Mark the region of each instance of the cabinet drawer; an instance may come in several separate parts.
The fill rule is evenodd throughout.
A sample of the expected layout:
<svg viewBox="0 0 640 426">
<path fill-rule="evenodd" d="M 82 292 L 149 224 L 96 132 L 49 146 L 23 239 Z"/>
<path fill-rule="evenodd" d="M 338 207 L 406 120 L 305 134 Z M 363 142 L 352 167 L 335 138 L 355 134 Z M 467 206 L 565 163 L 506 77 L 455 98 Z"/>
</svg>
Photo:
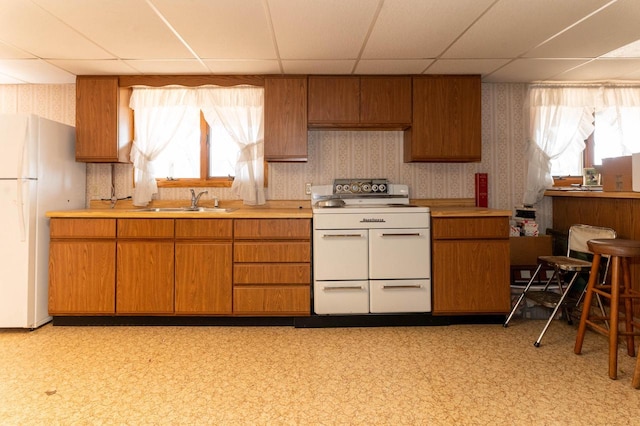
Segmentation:
<svg viewBox="0 0 640 426">
<path fill-rule="evenodd" d="M 311 276 L 311 267 L 309 263 L 293 263 L 289 264 L 234 264 L 234 284 L 306 284 L 310 284 Z"/>
<path fill-rule="evenodd" d="M 234 222 L 234 231 L 235 239 L 305 239 L 309 240 L 311 233 L 311 219 L 236 219 Z"/>
<path fill-rule="evenodd" d="M 234 262 L 310 262 L 311 254 L 311 246 L 310 242 L 305 242 L 294 241 L 290 242 L 237 242 L 234 246 Z"/>
<path fill-rule="evenodd" d="M 52 218 L 50 222 L 50 238 L 115 238 L 116 234 L 116 219 L 90 219 L 68 218 Z"/>
<path fill-rule="evenodd" d="M 434 240 L 443 239 L 500 239 L 509 237 L 509 221 L 508 217 L 483 217 L 481 218 L 432 218 L 432 237 Z"/>
<path fill-rule="evenodd" d="M 231 239 L 233 230 L 231 219 L 177 219 L 175 222 L 175 238 L 196 239 Z"/>
<path fill-rule="evenodd" d="M 271 286 L 269 287 L 238 287 L 234 288 L 234 305 L 233 310 L 236 315 L 271 314 L 278 315 L 310 315 L 310 286 L 287 286 L 275 287 Z"/>
<path fill-rule="evenodd" d="M 119 238 L 151 238 L 155 239 L 164 238 L 173 238 L 174 234 L 174 219 L 118 219 L 117 226 L 117 234 Z"/>
</svg>

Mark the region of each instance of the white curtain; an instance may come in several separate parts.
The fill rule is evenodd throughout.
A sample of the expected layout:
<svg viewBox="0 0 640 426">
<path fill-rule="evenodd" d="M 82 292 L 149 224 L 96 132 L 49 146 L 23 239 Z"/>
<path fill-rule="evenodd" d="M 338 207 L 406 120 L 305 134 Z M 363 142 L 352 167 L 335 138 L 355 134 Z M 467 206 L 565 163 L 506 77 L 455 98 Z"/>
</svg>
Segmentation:
<svg viewBox="0 0 640 426">
<path fill-rule="evenodd" d="M 216 122 L 220 123 L 227 131 L 240 149 L 239 157 L 236 163 L 235 178 L 231 190 L 237 195 L 248 205 L 265 205 L 264 181 L 264 89 L 260 87 L 246 86 L 239 87 L 201 87 L 198 91 L 198 101 L 207 122 L 211 125 Z"/>
<path fill-rule="evenodd" d="M 172 140 L 179 125 L 193 122 L 193 126 L 199 126 L 200 110 L 208 123 L 220 122 L 240 148 L 232 190 L 248 205 L 259 205 L 265 203 L 264 187 L 264 91 L 263 87 L 243 86 L 227 87 L 204 86 L 195 88 L 170 87 L 154 88 L 134 88 L 129 106 L 135 111 L 135 134 L 130 157 L 134 167 L 134 180 L 135 184 L 133 204 L 137 206 L 147 205 L 157 191 L 157 185 L 153 171 L 153 162 Z"/>
<path fill-rule="evenodd" d="M 179 127 L 186 122 L 191 122 L 198 126 L 200 114 L 199 110 L 195 105 L 195 98 L 191 90 L 184 88 L 165 88 L 161 90 L 149 88 L 134 88 L 130 102 L 130 106 L 135 112 L 135 133 L 130 156 L 134 169 L 134 177 L 135 187 L 133 193 L 133 206 L 146 206 L 158 190 L 153 167 L 154 161 L 173 139 Z"/>
<path fill-rule="evenodd" d="M 544 88 L 531 87 L 529 91 L 529 105 L 530 121 L 529 140 L 526 154 L 528 162 L 527 179 L 523 202 L 527 205 L 531 205 L 542 199 L 545 190 L 553 185 L 553 179 L 550 172 L 552 159 L 556 158 L 567 150 L 575 150 L 580 153 L 584 148 L 584 141 L 593 131 L 594 95 L 598 89 Z"/>
</svg>

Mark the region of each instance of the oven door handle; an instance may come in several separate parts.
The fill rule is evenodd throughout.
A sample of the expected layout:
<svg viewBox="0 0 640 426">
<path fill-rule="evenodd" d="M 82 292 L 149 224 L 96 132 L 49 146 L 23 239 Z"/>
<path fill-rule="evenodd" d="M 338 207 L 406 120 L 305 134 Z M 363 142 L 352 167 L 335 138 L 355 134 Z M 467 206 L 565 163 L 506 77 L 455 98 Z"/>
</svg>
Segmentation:
<svg viewBox="0 0 640 426">
<path fill-rule="evenodd" d="M 421 236 L 421 233 L 417 232 L 415 233 L 383 233 L 379 235 L 382 237 L 417 237 Z"/>
<path fill-rule="evenodd" d="M 362 290 L 363 288 L 363 286 L 335 286 L 333 287 L 324 287 L 323 290 L 326 291 L 330 291 L 349 290 Z"/>
<path fill-rule="evenodd" d="M 417 289 L 422 288 L 422 285 L 418 284 L 414 284 L 416 285 L 384 285 L 383 284 L 382 289 Z"/>
<path fill-rule="evenodd" d="M 323 233 L 322 238 L 358 238 L 363 237 L 363 234 L 324 234 Z"/>
</svg>

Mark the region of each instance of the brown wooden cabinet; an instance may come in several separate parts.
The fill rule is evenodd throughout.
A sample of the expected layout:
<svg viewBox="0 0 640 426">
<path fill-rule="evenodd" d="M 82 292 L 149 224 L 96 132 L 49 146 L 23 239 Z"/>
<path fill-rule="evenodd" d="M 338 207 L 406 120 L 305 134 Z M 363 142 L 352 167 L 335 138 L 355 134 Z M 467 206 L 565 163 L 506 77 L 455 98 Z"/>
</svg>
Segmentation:
<svg viewBox="0 0 640 426">
<path fill-rule="evenodd" d="M 231 219 L 176 219 L 175 228 L 175 314 L 212 315 L 231 315 L 232 311 L 232 236 L 233 228 Z"/>
<path fill-rule="evenodd" d="M 405 76 L 309 76 L 308 122 L 309 128 L 404 129 L 411 125 L 411 77 Z"/>
<path fill-rule="evenodd" d="M 118 219 L 117 226 L 116 307 L 116 313 L 121 314 L 141 315 L 174 314 L 174 219 Z"/>
<path fill-rule="evenodd" d="M 510 309 L 510 290 L 509 273 L 510 267 L 509 244 L 509 226 L 508 217 L 433 217 L 432 222 L 432 269 L 433 315 L 497 314 L 508 313 Z"/>
<path fill-rule="evenodd" d="M 477 162 L 481 160 L 481 85 L 479 76 L 471 75 L 469 76 L 413 76 L 413 116 L 411 128 L 405 131 L 404 140 L 404 162 Z"/>
<path fill-rule="evenodd" d="M 264 134 L 264 152 L 265 160 L 270 162 L 281 161 L 293 162 L 300 161 L 307 161 L 308 154 L 307 141 L 307 78 L 303 76 L 294 76 L 290 77 L 265 77 L 264 114 L 265 123 Z"/>
<path fill-rule="evenodd" d="M 50 222 L 49 277 L 48 309 L 51 315 L 105 315 L 115 313 L 116 219 L 98 219 L 52 218 Z"/>
<path fill-rule="evenodd" d="M 129 89 L 118 87 L 118 76 L 78 76 L 76 80 L 76 160 L 84 162 L 129 162 L 129 144 L 132 134 L 132 127 L 131 112 L 128 105 L 129 97 Z"/>
<path fill-rule="evenodd" d="M 233 310 L 235 315 L 310 315 L 311 253 L 311 219 L 235 219 L 234 224 L 234 247 Z"/>
</svg>

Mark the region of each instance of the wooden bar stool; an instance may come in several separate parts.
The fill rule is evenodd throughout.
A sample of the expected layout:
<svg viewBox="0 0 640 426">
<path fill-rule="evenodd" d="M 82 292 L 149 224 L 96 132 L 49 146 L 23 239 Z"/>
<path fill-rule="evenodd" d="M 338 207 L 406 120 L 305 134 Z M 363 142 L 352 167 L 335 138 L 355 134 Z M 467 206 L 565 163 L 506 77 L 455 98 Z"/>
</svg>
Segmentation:
<svg viewBox="0 0 640 426">
<path fill-rule="evenodd" d="M 640 331 L 634 331 L 634 326 L 640 327 L 633 322 L 633 299 L 640 299 L 640 292 L 632 290 L 629 269 L 629 259 L 640 256 L 640 241 L 623 239 L 593 239 L 588 241 L 588 247 L 594 254 L 591 273 L 585 295 L 583 309 L 573 352 L 580 355 L 587 325 L 597 331 L 609 336 L 609 376 L 612 380 L 617 378 L 617 360 L 618 336 L 626 336 L 628 356 L 635 356 L 634 336 L 640 336 Z M 600 285 L 596 281 L 598 267 L 602 256 L 610 256 L 611 276 L 611 284 Z M 610 310 L 608 316 L 595 316 L 591 314 L 591 306 L 594 293 L 610 300 Z M 619 331 L 619 306 L 621 298 L 624 302 L 624 315 L 625 331 Z M 607 320 L 609 321 L 608 329 L 601 324 Z"/>
</svg>

